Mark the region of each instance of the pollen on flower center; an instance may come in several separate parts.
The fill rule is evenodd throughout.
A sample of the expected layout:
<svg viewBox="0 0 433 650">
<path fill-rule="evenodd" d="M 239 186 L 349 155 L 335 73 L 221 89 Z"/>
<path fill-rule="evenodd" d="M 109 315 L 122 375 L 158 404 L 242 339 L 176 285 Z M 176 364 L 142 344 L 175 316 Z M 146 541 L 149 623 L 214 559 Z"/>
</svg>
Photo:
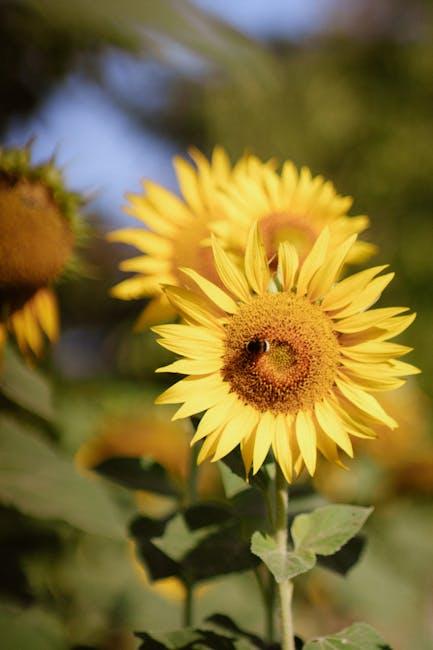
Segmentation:
<svg viewBox="0 0 433 650">
<path fill-rule="evenodd" d="M 226 326 L 224 365 L 221 372 L 224 379 L 244 402 L 260 410 L 287 413 L 310 408 L 318 400 L 325 396 L 333 384 L 339 360 L 339 345 L 331 321 L 318 306 L 301 297 L 286 292 L 255 297 L 250 303 L 243 305 Z M 266 350 L 257 346 L 253 349 L 247 344 L 251 341 L 267 341 L 269 345 Z"/>
<path fill-rule="evenodd" d="M 0 178 L 0 289 L 4 291 L 15 290 L 32 291 L 56 279 L 63 269 L 71 254 L 74 242 L 73 234 L 69 225 L 52 198 L 48 190 L 40 183 L 23 180 L 11 184 Z"/>
</svg>

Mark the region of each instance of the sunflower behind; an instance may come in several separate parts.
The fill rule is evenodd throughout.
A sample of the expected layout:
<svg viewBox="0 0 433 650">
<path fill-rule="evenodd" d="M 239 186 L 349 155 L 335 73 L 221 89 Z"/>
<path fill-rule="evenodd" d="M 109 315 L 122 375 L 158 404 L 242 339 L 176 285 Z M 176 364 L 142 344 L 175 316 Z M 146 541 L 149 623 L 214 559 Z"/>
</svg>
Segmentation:
<svg viewBox="0 0 433 650">
<path fill-rule="evenodd" d="M 31 165 L 31 147 L 20 149 L 0 150 L 0 297 L 1 303 L 0 326 L 0 350 L 11 333 L 14 337 L 23 356 L 41 356 L 44 345 L 44 335 L 52 342 L 58 338 L 59 330 L 58 306 L 53 286 L 76 262 L 76 248 L 84 229 L 79 216 L 79 208 L 82 203 L 81 197 L 65 190 L 61 173 L 52 162 L 35 166 Z"/>
<path fill-rule="evenodd" d="M 276 163 L 272 160 L 263 162 L 253 155 L 245 154 L 233 167 L 224 149 L 216 147 L 209 162 L 196 148 L 190 151 L 194 166 L 178 156 L 174 162 L 182 198 L 178 197 L 152 182 L 144 182 L 145 195 L 128 195 L 129 203 L 125 212 L 141 221 L 145 228 L 124 228 L 108 234 L 109 241 L 130 244 L 140 251 L 142 255 L 123 261 L 120 266 L 121 270 L 135 274 L 114 287 L 111 295 L 124 300 L 147 298 L 151 300 L 136 323 L 137 330 L 159 321 L 172 320 L 175 312 L 160 289 L 161 284 L 179 285 L 185 281 L 178 269 L 187 265 L 209 280 L 222 286 L 213 264 L 210 243 L 211 232 L 218 236 L 224 248 L 241 267 L 249 230 L 252 224 L 258 221 L 269 259 L 274 258 L 280 242 L 288 241 L 295 246 L 302 260 L 310 251 L 323 227 L 329 226 L 335 248 L 350 235 L 367 229 L 369 221 L 366 216 L 348 217 L 347 213 L 352 203 L 352 198 L 339 196 L 331 183 L 318 176 L 313 178 L 309 170 L 304 167 L 299 173 L 291 162 L 285 162 L 279 175 L 276 171 Z M 375 249 L 371 243 L 356 241 L 345 262 L 354 263 L 367 259 Z"/>
</svg>

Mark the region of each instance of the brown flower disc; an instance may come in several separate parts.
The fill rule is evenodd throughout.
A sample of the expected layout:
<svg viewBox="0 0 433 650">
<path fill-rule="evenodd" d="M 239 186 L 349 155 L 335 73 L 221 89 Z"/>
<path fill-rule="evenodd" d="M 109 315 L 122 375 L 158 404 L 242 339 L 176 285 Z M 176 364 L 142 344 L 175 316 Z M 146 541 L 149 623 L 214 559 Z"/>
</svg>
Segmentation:
<svg viewBox="0 0 433 650">
<path fill-rule="evenodd" d="M 12 184 L 3 179 L 0 182 L 0 289 L 7 292 L 15 290 L 30 290 L 45 286 L 57 278 L 64 268 L 72 252 L 74 237 L 68 222 L 60 212 L 48 189 L 40 183 L 28 181 L 24 179 Z"/>
</svg>

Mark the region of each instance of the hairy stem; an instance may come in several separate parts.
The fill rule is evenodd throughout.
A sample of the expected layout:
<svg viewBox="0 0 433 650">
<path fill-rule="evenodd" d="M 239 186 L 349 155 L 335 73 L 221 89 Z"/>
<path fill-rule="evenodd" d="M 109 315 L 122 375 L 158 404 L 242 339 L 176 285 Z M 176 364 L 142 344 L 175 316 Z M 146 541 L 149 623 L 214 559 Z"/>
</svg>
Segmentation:
<svg viewBox="0 0 433 650">
<path fill-rule="evenodd" d="M 288 526 L 287 527 L 288 509 L 288 485 L 277 463 L 276 464 L 275 491 L 275 517 L 274 538 L 279 550 L 284 554 L 287 552 Z M 280 620 L 281 646 L 282 650 L 295 650 L 293 625 L 292 616 L 292 602 L 293 584 L 289 579 L 277 584 L 280 612 Z"/>
</svg>

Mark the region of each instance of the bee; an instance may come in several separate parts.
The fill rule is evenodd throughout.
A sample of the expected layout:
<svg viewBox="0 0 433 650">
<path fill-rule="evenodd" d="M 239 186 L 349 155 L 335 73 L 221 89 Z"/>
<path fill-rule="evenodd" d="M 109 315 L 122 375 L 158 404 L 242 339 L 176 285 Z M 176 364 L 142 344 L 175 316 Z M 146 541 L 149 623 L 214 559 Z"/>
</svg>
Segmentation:
<svg viewBox="0 0 433 650">
<path fill-rule="evenodd" d="M 268 340 L 264 339 L 252 339 L 246 343 L 245 347 L 247 352 L 254 355 L 263 354 L 268 352 L 270 348 L 270 344 Z"/>
</svg>

